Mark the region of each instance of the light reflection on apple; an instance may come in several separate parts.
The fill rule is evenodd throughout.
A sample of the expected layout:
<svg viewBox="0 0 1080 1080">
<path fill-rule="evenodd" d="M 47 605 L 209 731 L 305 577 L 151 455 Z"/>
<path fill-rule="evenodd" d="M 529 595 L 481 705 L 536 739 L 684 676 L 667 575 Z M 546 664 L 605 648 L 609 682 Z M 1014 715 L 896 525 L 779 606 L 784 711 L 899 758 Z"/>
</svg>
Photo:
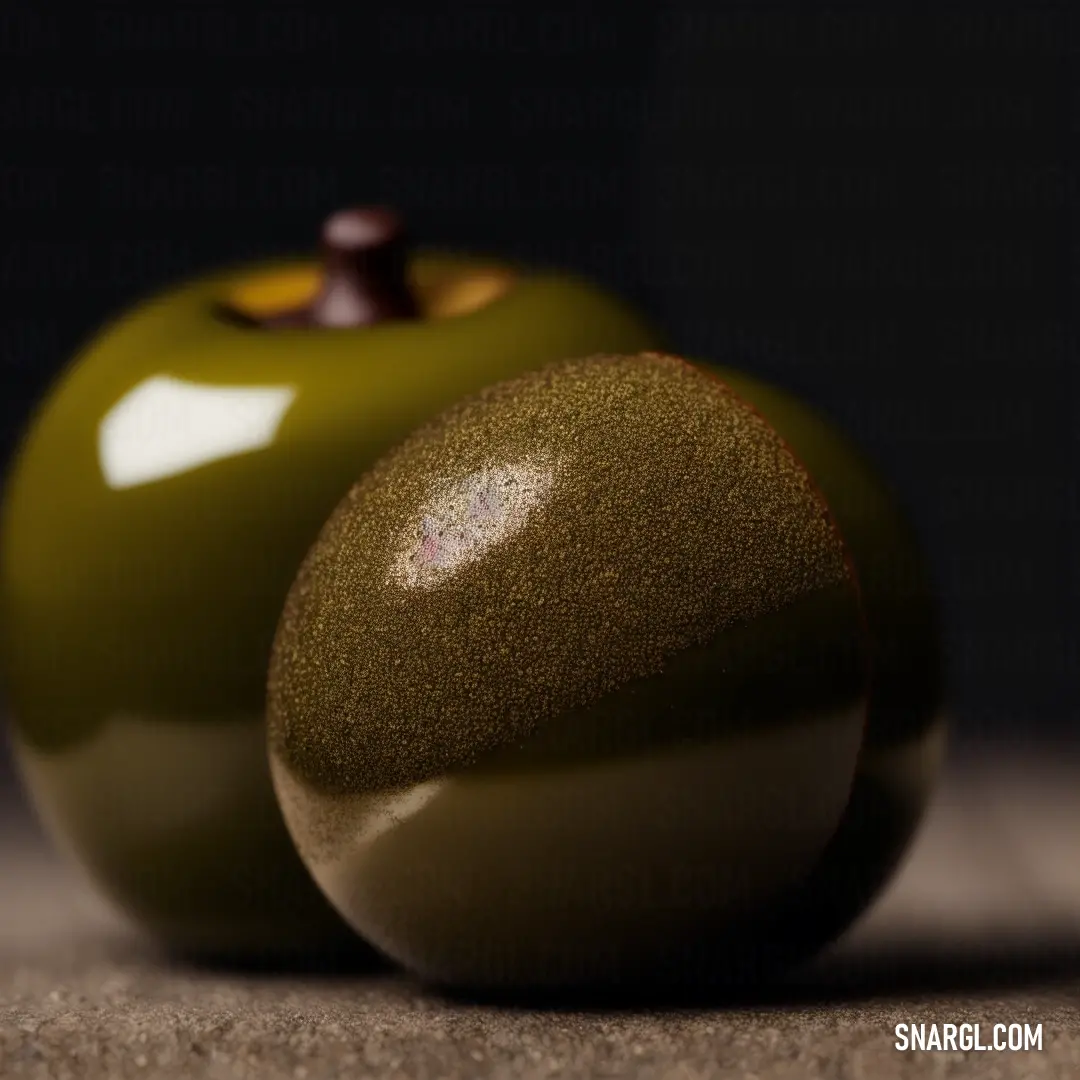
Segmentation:
<svg viewBox="0 0 1080 1080">
<path fill-rule="evenodd" d="M 110 489 L 120 490 L 166 479 L 221 459 L 262 449 L 272 444 L 286 413 L 298 396 L 294 386 L 226 386 L 198 383 L 159 374 L 142 381 L 120 399 L 101 420 L 98 432 L 98 457 L 103 476 Z"/>
<path fill-rule="evenodd" d="M 558 464 L 526 460 L 512 465 L 480 469 L 456 483 L 442 485 L 424 508 L 418 525 L 407 531 L 400 541 L 399 553 L 392 563 L 389 577 L 390 583 L 406 588 L 429 588 L 444 580 L 462 567 L 477 560 L 487 551 L 524 527 L 529 515 L 542 504 L 553 488 Z"/>
</svg>

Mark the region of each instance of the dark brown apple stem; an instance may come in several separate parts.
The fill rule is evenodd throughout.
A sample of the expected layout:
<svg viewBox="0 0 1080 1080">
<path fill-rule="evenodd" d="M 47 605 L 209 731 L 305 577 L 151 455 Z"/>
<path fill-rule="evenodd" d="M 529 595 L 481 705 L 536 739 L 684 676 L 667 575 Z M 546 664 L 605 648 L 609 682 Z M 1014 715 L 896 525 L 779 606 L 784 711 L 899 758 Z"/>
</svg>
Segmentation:
<svg viewBox="0 0 1080 1080">
<path fill-rule="evenodd" d="M 323 285 L 311 306 L 312 323 L 326 327 L 347 327 L 362 326 L 389 319 L 414 318 L 419 313 L 407 283 L 407 255 L 403 225 L 398 214 L 384 207 L 340 211 L 330 217 L 323 225 L 321 244 L 324 267 Z"/>
<path fill-rule="evenodd" d="M 419 308 L 407 282 L 407 247 L 404 227 L 398 214 L 388 207 L 378 206 L 340 210 L 325 221 L 321 232 L 322 282 L 314 298 L 304 307 L 255 320 L 258 325 L 268 328 L 302 327 L 340 329 L 369 326 L 383 321 L 418 318 Z"/>
</svg>

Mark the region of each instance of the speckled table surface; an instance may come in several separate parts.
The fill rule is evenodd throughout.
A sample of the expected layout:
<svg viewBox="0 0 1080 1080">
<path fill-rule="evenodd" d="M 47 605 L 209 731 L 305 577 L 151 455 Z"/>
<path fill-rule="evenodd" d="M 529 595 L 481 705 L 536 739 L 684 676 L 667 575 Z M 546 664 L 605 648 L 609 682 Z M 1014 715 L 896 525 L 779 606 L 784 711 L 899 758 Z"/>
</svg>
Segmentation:
<svg viewBox="0 0 1080 1080">
<path fill-rule="evenodd" d="M 5 817 L 0 845 L 0 1077 L 202 1077 L 313 1080 L 324 1077 L 511 1078 L 632 1076 L 644 1080 L 696 1080 L 708 1077 L 880 1080 L 914 1077 L 1073 1078 L 1080 1076 L 1080 762 L 1070 756 L 1033 764 L 1011 755 L 956 771 L 944 784 L 904 870 L 876 908 L 824 958 L 779 986 L 739 1001 L 702 1001 L 655 1009 L 501 1007 L 439 998 L 394 971 L 344 975 L 277 974 L 177 968 L 109 913 L 66 866 L 56 860 L 20 813 Z M 980 1023 L 985 1043 L 995 1023 L 1042 1024 L 1042 1050 L 945 1052 L 895 1049 L 897 1023 Z"/>
</svg>

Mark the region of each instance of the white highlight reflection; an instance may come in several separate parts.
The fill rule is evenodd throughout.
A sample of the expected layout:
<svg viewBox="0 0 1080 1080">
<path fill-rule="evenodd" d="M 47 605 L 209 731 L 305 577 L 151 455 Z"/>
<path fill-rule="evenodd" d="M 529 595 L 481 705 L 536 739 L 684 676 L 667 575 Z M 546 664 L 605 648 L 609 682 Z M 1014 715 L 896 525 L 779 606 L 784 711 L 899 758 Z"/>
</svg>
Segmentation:
<svg viewBox="0 0 1080 1080">
<path fill-rule="evenodd" d="M 419 812 L 445 788 L 447 782 L 441 778 L 421 783 L 403 792 L 386 795 L 364 797 L 366 808 L 363 825 L 353 838 L 354 844 L 366 844 L 401 824 Z"/>
<path fill-rule="evenodd" d="M 401 550 L 390 569 L 390 582 L 409 588 L 430 588 L 460 568 L 478 559 L 493 546 L 522 528 L 531 512 L 547 497 L 554 483 L 556 468 L 533 461 L 525 461 L 514 465 L 482 469 L 460 481 L 441 489 L 424 510 L 419 526 L 408 531 L 401 541 Z"/>
<path fill-rule="evenodd" d="M 186 381 L 167 376 L 154 376 L 138 384 L 103 417 L 98 431 L 98 451 L 101 470 L 110 489 L 123 489 L 174 476 L 210 462 L 266 447 L 273 442 L 281 422 L 296 396 L 296 388 L 289 386 L 215 386 Z"/>
</svg>

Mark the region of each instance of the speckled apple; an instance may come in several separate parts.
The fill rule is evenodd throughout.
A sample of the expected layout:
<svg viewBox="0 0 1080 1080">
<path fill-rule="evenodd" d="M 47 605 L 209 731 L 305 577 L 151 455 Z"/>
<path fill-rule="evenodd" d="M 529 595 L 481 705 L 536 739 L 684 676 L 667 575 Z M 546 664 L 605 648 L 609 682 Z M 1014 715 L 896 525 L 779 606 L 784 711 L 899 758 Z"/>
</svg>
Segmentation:
<svg viewBox="0 0 1080 1080">
<path fill-rule="evenodd" d="M 361 477 L 327 522 L 289 593 L 275 642 L 269 676 L 269 748 L 276 791 L 300 855 L 330 901 L 365 939 L 428 981 L 477 991 L 632 986 L 753 978 L 815 952 L 864 910 L 902 856 L 928 798 L 943 744 L 940 661 L 933 594 L 913 534 L 883 485 L 842 437 L 794 398 L 739 373 L 648 353 L 590 356 L 494 385 L 423 426 Z"/>
</svg>

